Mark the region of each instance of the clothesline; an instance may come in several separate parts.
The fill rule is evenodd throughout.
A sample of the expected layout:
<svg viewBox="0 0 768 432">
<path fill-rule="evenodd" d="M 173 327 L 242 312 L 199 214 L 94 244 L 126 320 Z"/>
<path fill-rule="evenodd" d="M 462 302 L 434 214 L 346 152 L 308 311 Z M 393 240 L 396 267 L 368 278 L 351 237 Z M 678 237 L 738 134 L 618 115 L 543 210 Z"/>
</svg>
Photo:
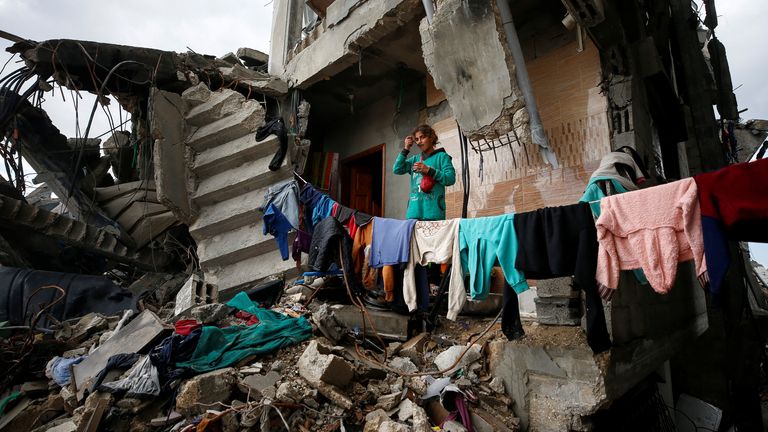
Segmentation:
<svg viewBox="0 0 768 432">
<path fill-rule="evenodd" d="M 449 287 L 449 319 L 455 319 L 467 298 L 463 275 L 469 273 L 469 296 L 479 300 L 488 296 L 491 268 L 498 260 L 508 284 L 519 294 L 528 288 L 526 280 L 574 276 L 575 288 L 585 291 L 588 342 L 596 353 L 610 346 L 599 294 L 608 301 L 617 289 L 619 270 L 643 269 L 635 272 L 642 283 L 646 277 L 655 291 L 666 294 L 675 282 L 678 262 L 694 259 L 699 280 L 706 284 L 709 275 L 711 293 L 717 294 L 729 262 L 727 239 L 768 241 L 767 230 L 757 228 L 756 224 L 768 222 L 768 188 L 759 186 L 768 184 L 768 160 L 730 166 L 719 171 L 639 190 L 636 183 L 645 180 L 641 169 L 624 153 L 607 156 L 590 181 L 580 203 L 488 217 L 451 219 L 444 221 L 419 221 L 373 217 L 339 204 L 307 182 L 298 194 L 295 181 L 276 187 L 279 191 L 288 190 L 286 202 L 299 200 L 304 206 L 303 222 L 306 227 L 303 252 L 310 252 L 310 265 L 320 272 L 335 259 L 333 253 L 322 253 L 340 238 L 349 242 L 349 261 L 341 264 L 362 272 L 361 260 L 370 267 L 380 269 L 385 288 L 392 286 L 391 266 L 450 262 L 454 270 Z M 277 215 L 282 211 L 295 212 L 297 223 L 290 228 L 300 230 L 299 204 L 282 204 L 275 213 L 278 193 L 265 195 L 265 204 Z M 403 297 L 411 311 L 417 307 L 412 271 L 407 271 L 403 284 Z M 610 182 L 609 196 L 598 186 L 599 181 Z M 277 225 L 267 223 L 265 214 L 265 234 Z M 281 242 L 279 229 L 275 238 Z"/>
</svg>

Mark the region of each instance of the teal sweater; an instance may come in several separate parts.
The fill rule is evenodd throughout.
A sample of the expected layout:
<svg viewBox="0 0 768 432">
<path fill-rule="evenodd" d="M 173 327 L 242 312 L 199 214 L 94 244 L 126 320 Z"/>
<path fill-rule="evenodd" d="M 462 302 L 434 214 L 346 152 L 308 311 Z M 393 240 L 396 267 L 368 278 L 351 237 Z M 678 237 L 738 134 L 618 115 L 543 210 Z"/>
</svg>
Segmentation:
<svg viewBox="0 0 768 432">
<path fill-rule="evenodd" d="M 419 189 L 423 174 L 413 172 L 413 165 L 421 160 L 421 154 L 407 157 L 408 151 L 404 150 L 398 155 L 393 168 L 394 174 L 398 175 L 407 174 L 411 175 L 409 200 L 406 219 L 427 220 L 445 220 L 445 188 L 454 184 L 456 179 L 455 172 L 452 162 L 452 158 L 442 148 L 436 150 L 422 162 L 430 168 L 429 174 L 437 181 L 430 192 L 426 193 Z"/>
</svg>

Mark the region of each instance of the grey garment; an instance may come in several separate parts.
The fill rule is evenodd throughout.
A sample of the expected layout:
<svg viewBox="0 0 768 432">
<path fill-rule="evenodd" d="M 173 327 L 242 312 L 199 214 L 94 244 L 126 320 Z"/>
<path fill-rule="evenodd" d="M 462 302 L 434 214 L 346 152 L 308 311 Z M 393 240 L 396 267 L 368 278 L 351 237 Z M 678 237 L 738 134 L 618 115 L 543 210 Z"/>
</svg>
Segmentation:
<svg viewBox="0 0 768 432">
<path fill-rule="evenodd" d="M 124 378 L 116 381 L 102 384 L 98 387 L 99 390 L 114 393 L 127 392 L 125 397 L 130 398 L 145 398 L 158 396 L 161 390 L 159 380 L 157 368 L 151 362 L 148 355 L 142 357 L 127 374 Z"/>
<path fill-rule="evenodd" d="M 263 213 L 271 203 L 283 214 L 294 229 L 298 229 L 299 225 L 299 219 L 298 186 L 294 180 L 287 180 L 287 181 L 271 186 L 265 193 L 263 204 L 259 208 Z"/>
<path fill-rule="evenodd" d="M 620 151 L 615 151 L 607 154 L 601 159 L 600 166 L 592 173 L 591 178 L 610 178 L 618 182 L 629 191 L 631 191 L 639 189 L 637 185 L 632 179 L 622 175 L 617 166 L 623 166 L 633 171 L 636 181 L 643 182 L 645 176 L 631 155 Z"/>
</svg>

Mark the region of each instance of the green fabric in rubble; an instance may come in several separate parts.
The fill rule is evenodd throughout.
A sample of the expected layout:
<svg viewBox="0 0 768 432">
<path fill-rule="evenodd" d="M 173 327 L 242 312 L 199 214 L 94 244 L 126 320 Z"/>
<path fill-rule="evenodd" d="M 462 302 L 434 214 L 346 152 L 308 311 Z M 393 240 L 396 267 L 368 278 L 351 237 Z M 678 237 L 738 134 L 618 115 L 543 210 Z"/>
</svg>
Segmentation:
<svg viewBox="0 0 768 432">
<path fill-rule="evenodd" d="M 11 393 L 11 394 L 0 401 L 0 414 L 3 414 L 8 406 L 10 404 L 21 396 L 21 392 L 17 391 L 15 391 Z"/>
<path fill-rule="evenodd" d="M 292 318 L 273 311 L 264 309 L 253 303 L 245 293 L 239 293 L 226 304 L 231 307 L 253 314 L 259 319 L 259 324 L 251 326 L 235 326 L 224 328 L 209 326 L 203 327 L 199 341 L 189 361 L 178 363 L 178 367 L 190 368 L 197 372 L 206 372 L 231 366 L 248 357 L 254 355 L 270 353 L 279 349 L 308 339 L 312 333 L 311 325 L 304 317 Z"/>
</svg>

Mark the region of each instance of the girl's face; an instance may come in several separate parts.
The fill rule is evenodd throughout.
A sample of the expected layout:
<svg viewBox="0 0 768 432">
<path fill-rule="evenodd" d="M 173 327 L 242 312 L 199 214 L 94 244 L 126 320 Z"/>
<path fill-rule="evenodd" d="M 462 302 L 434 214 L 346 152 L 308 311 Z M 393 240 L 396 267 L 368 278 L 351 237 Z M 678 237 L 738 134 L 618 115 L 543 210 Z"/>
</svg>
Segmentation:
<svg viewBox="0 0 768 432">
<path fill-rule="evenodd" d="M 422 152 L 428 152 L 434 149 L 435 143 L 434 137 L 425 135 L 418 131 L 417 131 L 414 136 L 416 144 Z"/>
</svg>

